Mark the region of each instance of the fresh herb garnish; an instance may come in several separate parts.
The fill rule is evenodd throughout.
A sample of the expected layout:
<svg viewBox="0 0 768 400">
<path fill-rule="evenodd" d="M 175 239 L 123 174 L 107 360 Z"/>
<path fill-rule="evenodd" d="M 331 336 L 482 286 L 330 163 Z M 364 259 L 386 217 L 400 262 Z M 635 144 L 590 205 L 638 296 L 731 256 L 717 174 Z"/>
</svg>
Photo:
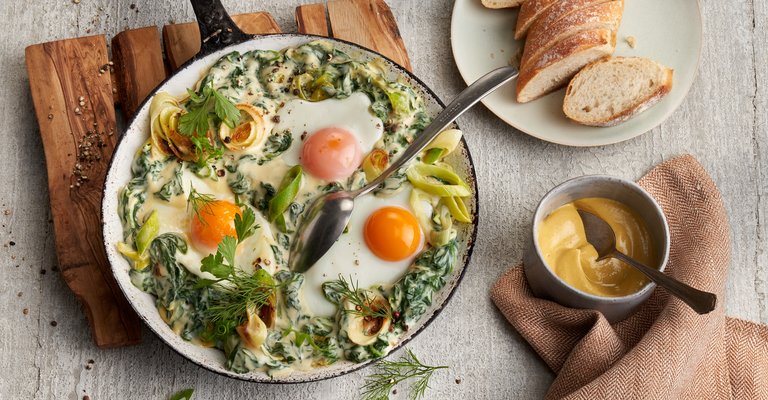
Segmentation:
<svg viewBox="0 0 768 400">
<path fill-rule="evenodd" d="M 211 143 L 207 135 L 212 124 L 214 128 L 223 123 L 233 129 L 240 120 L 240 113 L 233 102 L 221 94 L 210 85 L 204 85 L 197 93 L 188 89 L 189 100 L 186 105 L 187 112 L 179 117 L 179 132 L 189 138 L 194 145 L 197 158 L 197 164 L 201 166 L 205 165 L 212 159 L 219 158 L 223 153 L 222 149 Z"/>
<path fill-rule="evenodd" d="M 351 278 L 348 280 L 340 274 L 337 280 L 327 283 L 327 285 L 331 285 L 334 291 L 336 291 L 340 297 L 350 302 L 354 307 L 350 309 L 341 306 L 343 312 L 359 316 L 363 318 L 392 318 L 392 312 L 390 307 L 375 307 L 375 297 L 367 290 L 363 290 L 359 289 L 356 282 L 352 282 Z"/>
<path fill-rule="evenodd" d="M 212 212 L 210 208 L 212 203 L 216 201 L 215 197 L 213 195 L 200 193 L 196 191 L 195 187 L 190 186 L 190 192 L 187 199 L 187 212 L 191 208 L 195 215 L 201 223 L 205 224 L 206 220 L 202 217 L 201 212 L 202 211 L 212 216 Z"/>
<path fill-rule="evenodd" d="M 211 254 L 202 259 L 201 271 L 211 273 L 216 279 L 198 279 L 196 288 L 204 288 L 223 281 L 228 281 L 217 289 L 222 295 L 213 299 L 209 307 L 203 311 L 204 319 L 209 325 L 211 331 L 203 335 L 208 339 L 223 338 L 236 327 L 244 323 L 249 309 L 260 309 L 265 306 L 269 306 L 275 296 L 275 292 L 282 284 L 276 283 L 265 270 L 260 269 L 251 274 L 236 269 L 235 257 L 237 246 L 244 240 L 252 235 L 259 226 L 255 222 L 255 213 L 247 206 L 241 214 L 235 216 L 234 222 L 237 238 L 230 236 L 225 236 L 219 244 L 215 254 Z"/>
<path fill-rule="evenodd" d="M 194 390 L 195 389 L 190 388 L 178 392 L 172 395 L 169 399 L 170 400 L 190 400 L 192 397 Z"/>
<path fill-rule="evenodd" d="M 429 380 L 435 371 L 441 369 L 447 369 L 449 366 L 429 366 L 422 363 L 410 349 L 406 349 L 405 354 L 395 361 L 389 361 L 383 360 L 376 363 L 374 373 L 365 378 L 365 383 L 361 389 L 361 394 L 364 400 L 385 400 L 389 399 L 389 395 L 397 384 L 408 379 L 416 379 L 411 387 L 408 398 L 411 400 L 417 400 L 424 396 L 425 392 L 429 387 Z"/>
</svg>

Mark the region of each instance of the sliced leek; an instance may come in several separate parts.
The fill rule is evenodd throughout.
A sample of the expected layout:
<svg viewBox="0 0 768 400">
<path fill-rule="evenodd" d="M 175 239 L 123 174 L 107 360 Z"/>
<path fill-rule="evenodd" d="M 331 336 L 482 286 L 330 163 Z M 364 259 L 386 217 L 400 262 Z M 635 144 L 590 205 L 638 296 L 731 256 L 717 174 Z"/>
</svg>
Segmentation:
<svg viewBox="0 0 768 400">
<path fill-rule="evenodd" d="M 288 209 L 300 190 L 303 173 L 301 166 L 297 165 L 290 169 L 282 181 L 279 189 L 272 199 L 268 202 L 268 218 L 269 222 L 276 222 L 278 226 L 281 230 L 286 231 L 284 212 Z"/>
<path fill-rule="evenodd" d="M 413 186 L 422 190 L 428 193 L 443 197 L 466 197 L 471 195 L 471 191 L 468 185 L 456 174 L 452 170 L 448 165 L 431 165 L 423 163 L 416 163 L 407 169 L 406 175 Z"/>
<path fill-rule="evenodd" d="M 446 197 L 442 198 L 442 202 L 446 205 L 454 219 L 459 222 L 468 223 L 472 223 L 472 218 L 466 207 L 466 205 L 463 200 L 459 197 L 454 196 L 452 197 Z"/>
<path fill-rule="evenodd" d="M 133 268 L 137 270 L 144 270 L 149 264 L 149 257 L 146 250 L 159 233 L 159 219 L 156 211 L 153 211 L 136 234 L 135 242 L 136 248 L 135 250 L 126 243 L 120 242 L 117 245 L 117 250 L 124 256 L 133 262 Z"/>
<path fill-rule="evenodd" d="M 371 182 L 375 179 L 387 168 L 389 161 L 388 153 L 382 149 L 374 149 L 367 155 L 363 161 L 362 166 L 367 181 Z"/>
<path fill-rule="evenodd" d="M 266 126 L 261 111 L 256 107 L 250 104 L 240 103 L 235 106 L 240 112 L 240 122 L 236 127 L 232 128 L 225 124 L 220 124 L 219 136 L 224 146 L 231 150 L 235 151 L 242 150 L 256 144 L 261 143 L 266 136 Z"/>
</svg>

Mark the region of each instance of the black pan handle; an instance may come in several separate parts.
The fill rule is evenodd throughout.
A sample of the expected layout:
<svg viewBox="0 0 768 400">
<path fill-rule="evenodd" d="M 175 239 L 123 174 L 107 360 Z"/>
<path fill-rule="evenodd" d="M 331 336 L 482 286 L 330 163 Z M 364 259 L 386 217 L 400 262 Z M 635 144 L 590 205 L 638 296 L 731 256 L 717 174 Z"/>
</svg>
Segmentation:
<svg viewBox="0 0 768 400">
<path fill-rule="evenodd" d="M 201 47 L 197 57 L 204 56 L 233 44 L 239 43 L 250 38 L 250 35 L 245 34 L 234 22 L 224 8 L 220 0 L 191 0 L 192 7 L 196 16 L 199 27 L 201 39 Z"/>
</svg>

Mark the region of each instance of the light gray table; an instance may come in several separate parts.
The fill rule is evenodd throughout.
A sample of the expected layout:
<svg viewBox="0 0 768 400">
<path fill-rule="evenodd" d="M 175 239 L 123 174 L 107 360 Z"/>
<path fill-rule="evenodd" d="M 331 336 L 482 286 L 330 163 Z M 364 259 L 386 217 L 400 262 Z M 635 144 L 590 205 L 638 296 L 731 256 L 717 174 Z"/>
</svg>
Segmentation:
<svg viewBox="0 0 768 400">
<path fill-rule="evenodd" d="M 568 178 L 587 173 L 610 173 L 635 180 L 654 164 L 682 153 L 692 153 L 702 162 L 722 191 L 732 226 L 733 256 L 727 287 L 726 309 L 730 315 L 768 323 L 768 241 L 768 106 L 768 2 L 761 0 L 702 1 L 705 25 L 705 39 L 699 76 L 684 104 L 659 128 L 626 143 L 600 148 L 578 149 L 544 143 L 513 130 L 481 106 L 460 119 L 476 163 L 479 177 L 481 210 L 478 242 L 466 278 L 441 316 L 408 346 L 429 363 L 451 365 L 451 370 L 435 374 L 428 398 L 539 398 L 545 393 L 553 375 L 495 309 L 488 297 L 489 287 L 505 269 L 519 262 L 530 217 L 536 203 L 548 189 Z M 367 370 L 323 382 L 297 385 L 254 385 L 217 376 L 186 361 L 145 329 L 143 345 L 102 351 L 93 345 L 82 309 L 57 272 L 42 145 L 36 125 L 24 63 L 24 46 L 45 41 L 101 33 L 111 36 L 124 29 L 192 19 L 192 11 L 186 0 L 82 0 L 77 6 L 70 0 L 1 1 L 0 9 L 0 80 L 0 114 L 2 121 L 0 152 L 0 234 L 3 286 L 0 296 L 1 398 L 80 399 L 87 394 L 93 399 L 164 399 L 176 389 L 195 387 L 197 399 L 283 398 L 354 399 Z M 445 100 L 465 88 L 452 59 L 449 40 L 451 0 L 390 0 L 416 73 Z M 293 10 L 298 1 L 224 0 L 230 12 L 270 11 L 285 31 L 294 31 Z M 397 398 L 406 398 L 402 387 Z M 506 165 L 502 171 L 489 166 Z M 129 7 L 135 1 L 138 12 Z M 93 359 L 92 369 L 84 368 Z"/>
</svg>

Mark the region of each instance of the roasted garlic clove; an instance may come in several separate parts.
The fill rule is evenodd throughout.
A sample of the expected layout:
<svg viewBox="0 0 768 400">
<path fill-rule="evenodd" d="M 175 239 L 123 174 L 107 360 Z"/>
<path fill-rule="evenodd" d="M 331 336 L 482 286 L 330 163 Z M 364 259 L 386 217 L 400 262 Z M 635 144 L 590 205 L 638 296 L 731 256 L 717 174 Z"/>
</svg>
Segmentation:
<svg viewBox="0 0 768 400">
<path fill-rule="evenodd" d="M 268 333 L 267 326 L 257 313 L 254 306 L 247 311 L 247 321 L 243 324 L 235 328 L 242 340 L 245 347 L 251 350 L 255 350 L 259 349 L 266 339 Z"/>
<path fill-rule="evenodd" d="M 241 119 L 237 127 L 231 128 L 223 122 L 220 127 L 219 134 L 221 140 L 225 147 L 234 151 L 242 150 L 255 144 L 260 143 L 265 136 L 266 128 L 261 110 L 251 104 L 240 103 L 235 106 L 240 110 Z"/>
<path fill-rule="evenodd" d="M 391 322 L 391 318 L 387 317 L 377 317 L 360 315 L 359 310 L 356 310 L 355 305 L 345 299 L 344 306 L 348 313 L 347 326 L 347 334 L 350 340 L 354 343 L 362 346 L 366 346 L 375 343 L 379 335 L 389 330 Z M 369 303 L 373 311 L 387 310 L 391 307 L 386 299 L 376 294 Z"/>
</svg>

